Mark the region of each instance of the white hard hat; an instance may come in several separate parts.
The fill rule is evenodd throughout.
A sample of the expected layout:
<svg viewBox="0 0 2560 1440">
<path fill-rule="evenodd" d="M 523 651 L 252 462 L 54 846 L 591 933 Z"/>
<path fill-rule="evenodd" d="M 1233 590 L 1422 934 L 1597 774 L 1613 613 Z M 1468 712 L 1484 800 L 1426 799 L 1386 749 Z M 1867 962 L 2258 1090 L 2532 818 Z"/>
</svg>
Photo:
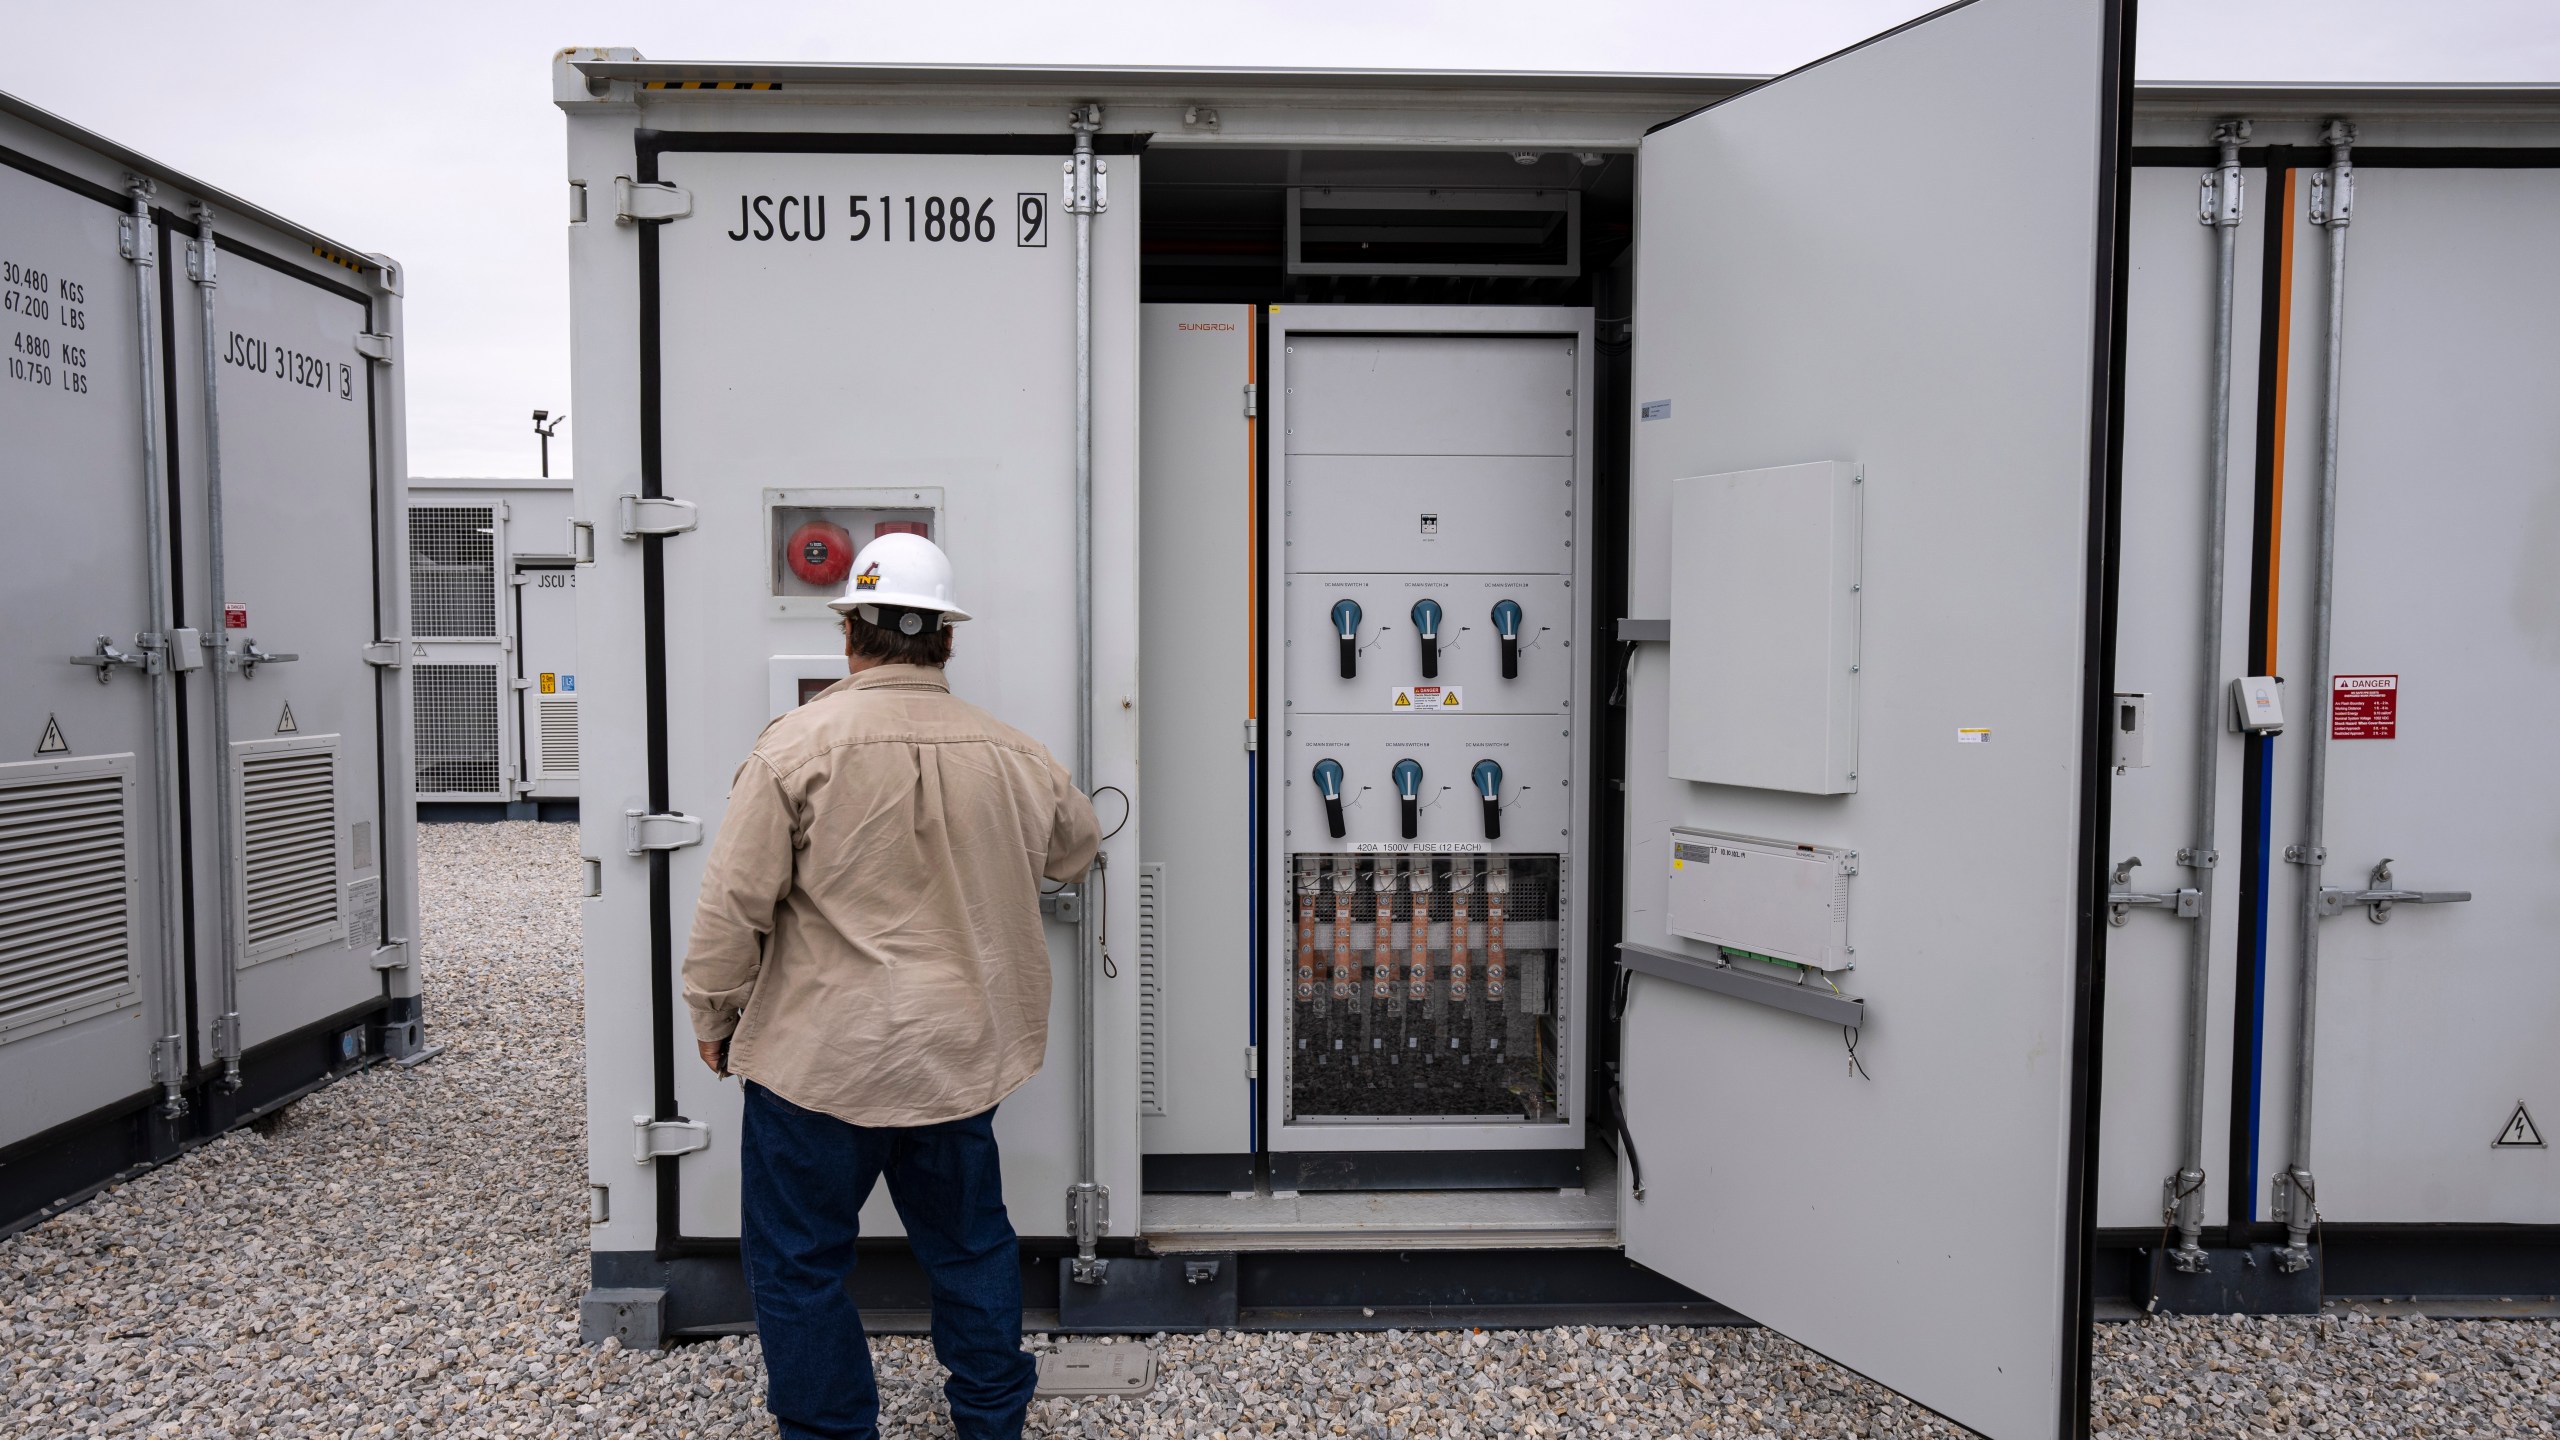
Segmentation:
<svg viewBox="0 0 2560 1440">
<path fill-rule="evenodd" d="M 827 603 L 838 612 L 857 612 L 866 623 L 881 625 L 880 606 L 938 615 L 940 626 L 972 618 L 952 599 L 952 566 L 946 554 L 934 542 L 918 534 L 894 532 L 877 536 L 855 556 L 844 595 Z"/>
</svg>

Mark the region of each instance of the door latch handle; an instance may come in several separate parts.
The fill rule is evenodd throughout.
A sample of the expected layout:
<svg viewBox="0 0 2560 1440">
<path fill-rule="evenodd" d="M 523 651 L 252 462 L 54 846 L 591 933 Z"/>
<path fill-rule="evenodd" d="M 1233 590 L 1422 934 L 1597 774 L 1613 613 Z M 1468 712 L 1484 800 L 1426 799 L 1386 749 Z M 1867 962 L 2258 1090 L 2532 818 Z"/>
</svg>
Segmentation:
<svg viewBox="0 0 2560 1440">
<path fill-rule="evenodd" d="M 265 651 L 253 638 L 244 642 L 237 659 L 238 668 L 244 678 L 253 678 L 255 667 L 263 663 L 285 663 L 297 661 L 300 657 L 296 654 Z"/>
<path fill-rule="evenodd" d="M 119 650 L 106 635 L 97 636 L 96 649 L 92 653 L 68 656 L 69 663 L 96 668 L 98 683 L 109 683 L 114 667 L 128 667 L 148 671 L 150 664 L 149 656 L 140 645 L 133 651 Z"/>
<path fill-rule="evenodd" d="M 2341 914 L 2350 906 L 2366 906 L 2371 923 L 2387 924 L 2393 908 L 2400 904 L 2436 904 L 2469 902 L 2473 897 L 2470 891 L 2419 891 L 2396 888 L 2391 871 L 2392 859 L 2386 857 L 2371 872 L 2368 888 L 2360 891 L 2337 887 L 2325 887 L 2319 892 L 2317 912 L 2323 918 Z"/>
<path fill-rule="evenodd" d="M 2168 908 L 2178 918 L 2197 919 L 2201 913 L 2201 891 L 2191 887 L 2163 893 L 2136 893 L 2127 888 L 2112 888 L 2107 895 L 2111 926 L 2122 927 L 2133 908 Z M 2111 876 L 2112 886 L 2130 887 L 2133 871 L 2143 863 L 2138 857 L 2128 857 L 2117 866 Z"/>
</svg>

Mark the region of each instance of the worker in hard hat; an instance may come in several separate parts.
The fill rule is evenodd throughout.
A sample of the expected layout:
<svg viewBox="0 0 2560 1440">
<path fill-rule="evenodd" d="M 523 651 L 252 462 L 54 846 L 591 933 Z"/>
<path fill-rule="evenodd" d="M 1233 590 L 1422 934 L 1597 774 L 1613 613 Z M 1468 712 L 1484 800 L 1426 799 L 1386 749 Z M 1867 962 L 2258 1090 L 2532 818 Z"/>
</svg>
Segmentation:
<svg viewBox="0 0 2560 1440">
<path fill-rule="evenodd" d="M 744 1081 L 741 1248 L 769 1377 L 767 1403 L 785 1437 L 867 1440 L 876 1435 L 877 1393 L 867 1342 L 849 1290 L 860 1209 L 881 1176 L 932 1284 L 932 1332 L 956 1431 L 963 1440 L 1019 1436 L 1035 1383 L 1034 1360 L 1020 1348 L 1021 1290 L 1016 1241 L 1002 1198 L 993 1110 L 1043 1063 L 1052 976 L 1037 898 L 1041 880 L 1081 880 L 1099 849 L 1094 808 L 1043 745 L 951 694 L 945 675 L 955 624 L 970 618 L 954 601 L 950 560 L 925 536 L 887 532 L 859 551 L 840 600 L 849 676 L 770 724 L 738 771 L 703 877 L 682 977 L 703 1063 Z"/>
</svg>

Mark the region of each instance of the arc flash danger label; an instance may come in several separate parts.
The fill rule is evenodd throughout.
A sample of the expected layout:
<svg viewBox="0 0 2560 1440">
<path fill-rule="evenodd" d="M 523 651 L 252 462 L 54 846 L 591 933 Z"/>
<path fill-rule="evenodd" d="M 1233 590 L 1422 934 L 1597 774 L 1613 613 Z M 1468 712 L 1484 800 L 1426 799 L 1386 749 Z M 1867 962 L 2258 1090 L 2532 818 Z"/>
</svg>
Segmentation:
<svg viewBox="0 0 2560 1440">
<path fill-rule="evenodd" d="M 2398 675 L 2386 675 L 2335 675 L 2332 680 L 2330 715 L 2330 738 L 2334 740 L 2395 740 Z"/>
</svg>

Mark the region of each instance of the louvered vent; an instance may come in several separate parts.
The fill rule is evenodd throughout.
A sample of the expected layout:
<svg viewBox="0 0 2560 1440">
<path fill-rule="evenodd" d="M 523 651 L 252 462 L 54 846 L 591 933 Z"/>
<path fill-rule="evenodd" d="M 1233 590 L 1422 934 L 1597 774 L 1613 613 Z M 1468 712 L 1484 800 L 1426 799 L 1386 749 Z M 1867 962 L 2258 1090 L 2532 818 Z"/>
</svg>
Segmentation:
<svg viewBox="0 0 2560 1440">
<path fill-rule="evenodd" d="M 411 584 L 411 634 L 423 638 L 494 638 L 498 635 L 494 553 L 494 510 L 487 506 L 413 506 L 409 513 Z"/>
<path fill-rule="evenodd" d="M 423 796 L 456 794 L 502 798 L 499 723 L 499 678 L 496 666 L 467 664 L 420 664 L 412 667 L 416 791 Z"/>
<path fill-rule="evenodd" d="M 243 959 L 248 962 L 293 953 L 342 939 L 334 749 L 244 749 L 240 759 Z"/>
<path fill-rule="evenodd" d="M 122 770 L 65 773 L 63 766 L 37 764 L 0 767 L 0 1042 L 118 1003 L 132 995 L 136 896 L 131 867 L 130 786 Z"/>
<path fill-rule="evenodd" d="M 1141 1115 L 1164 1116 L 1161 1064 L 1163 1013 L 1160 963 L 1161 907 L 1165 865 L 1160 862 L 1140 865 L 1137 910 L 1139 978 L 1139 1090 Z"/>
<path fill-rule="evenodd" d="M 547 699 L 539 702 L 538 722 L 540 729 L 540 765 L 546 778 L 574 778 L 578 769 L 578 702 L 574 699 Z"/>
</svg>

